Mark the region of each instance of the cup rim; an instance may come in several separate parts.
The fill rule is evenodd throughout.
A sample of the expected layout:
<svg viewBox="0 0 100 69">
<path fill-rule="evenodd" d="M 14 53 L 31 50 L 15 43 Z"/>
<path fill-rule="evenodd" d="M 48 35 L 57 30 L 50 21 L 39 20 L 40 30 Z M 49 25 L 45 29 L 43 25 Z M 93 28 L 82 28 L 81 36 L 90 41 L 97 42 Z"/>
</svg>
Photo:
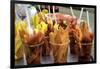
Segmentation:
<svg viewBox="0 0 100 69">
<path fill-rule="evenodd" d="M 68 44 L 69 42 L 69 41 L 65 43 L 58 44 L 50 41 L 49 43 L 53 45 L 59 45 L 59 46 Z"/>
<path fill-rule="evenodd" d="M 49 36 L 45 36 L 45 38 L 49 38 Z"/>
<path fill-rule="evenodd" d="M 92 45 L 94 43 L 91 42 L 89 43 L 81 43 L 81 45 Z"/>
<path fill-rule="evenodd" d="M 42 45 L 44 42 L 44 41 L 41 42 L 37 44 L 31 45 L 28 46 L 30 47 L 34 47 Z"/>
</svg>

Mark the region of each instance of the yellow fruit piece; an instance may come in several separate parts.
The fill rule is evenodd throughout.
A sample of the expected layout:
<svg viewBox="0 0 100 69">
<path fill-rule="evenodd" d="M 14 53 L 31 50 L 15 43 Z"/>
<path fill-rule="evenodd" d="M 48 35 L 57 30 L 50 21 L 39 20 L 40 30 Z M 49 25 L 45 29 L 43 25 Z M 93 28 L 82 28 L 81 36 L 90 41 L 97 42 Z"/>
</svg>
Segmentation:
<svg viewBox="0 0 100 69">
<path fill-rule="evenodd" d="M 17 21 L 19 22 L 15 23 L 15 33 L 18 34 L 19 34 L 19 30 L 26 30 L 27 26 L 27 23 L 26 22 L 21 20 L 22 21 Z"/>
<path fill-rule="evenodd" d="M 39 31 L 39 29 L 35 29 L 37 28 L 34 29 L 35 33 L 38 33 Z"/>
<path fill-rule="evenodd" d="M 41 29 L 43 33 L 44 31 L 44 34 L 47 30 L 47 26 L 48 27 L 46 23 L 42 21 L 40 24 L 41 24 Z"/>
<path fill-rule="evenodd" d="M 52 24 L 53 26 L 53 22 L 52 19 L 48 17 L 47 22 L 48 24 Z"/>
<path fill-rule="evenodd" d="M 40 18 L 40 19 L 45 20 L 45 13 L 43 12 L 39 12 L 38 15 Z"/>
<path fill-rule="evenodd" d="M 54 28 L 54 29 L 58 30 L 59 24 L 55 23 Z"/>
<path fill-rule="evenodd" d="M 41 17 L 45 15 L 45 13 L 41 12 L 39 12 L 38 15 L 39 16 Z"/>
<path fill-rule="evenodd" d="M 33 27 L 36 28 L 37 24 L 39 24 L 40 17 L 39 17 L 37 13 L 36 15 L 32 16 L 31 20 L 32 22 Z"/>
<path fill-rule="evenodd" d="M 16 37 L 15 37 L 15 59 L 18 59 L 22 57 L 22 52 L 20 52 L 22 47 L 22 42 L 21 39 L 19 35 L 16 35 Z M 20 53 L 19 52 L 20 52 Z"/>
<path fill-rule="evenodd" d="M 15 59 L 18 59 L 22 57 L 22 51 L 21 53 L 22 48 L 21 50 L 22 44 L 22 42 L 19 34 L 20 32 L 18 31 L 22 30 L 26 30 L 27 28 L 27 23 L 24 21 L 21 20 L 15 23 L 15 35 L 16 33 L 15 38 Z"/>
<path fill-rule="evenodd" d="M 36 29 L 41 30 L 41 26 L 42 28 L 41 24 L 37 24 Z"/>
<path fill-rule="evenodd" d="M 42 12 L 46 14 L 48 13 L 48 10 L 47 9 L 43 9 Z"/>
<path fill-rule="evenodd" d="M 21 59 L 23 56 L 23 47 L 21 46 L 15 54 L 15 60 Z"/>
</svg>

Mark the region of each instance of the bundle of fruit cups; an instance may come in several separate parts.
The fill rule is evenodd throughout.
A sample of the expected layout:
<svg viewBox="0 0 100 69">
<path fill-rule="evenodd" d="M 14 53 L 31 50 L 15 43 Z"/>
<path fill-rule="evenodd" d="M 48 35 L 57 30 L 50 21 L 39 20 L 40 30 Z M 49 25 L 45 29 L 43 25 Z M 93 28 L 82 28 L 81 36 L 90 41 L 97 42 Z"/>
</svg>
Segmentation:
<svg viewBox="0 0 100 69">
<path fill-rule="evenodd" d="M 25 29 L 27 29 L 27 25 L 23 26 L 22 25 L 20 26 L 21 28 L 19 31 L 22 42 L 24 45 L 24 50 L 26 57 L 27 63 L 30 64 L 41 64 L 40 58 L 44 56 L 44 57 L 49 55 L 52 54 L 54 59 L 54 63 L 66 63 L 67 61 L 68 53 L 68 49 L 70 49 L 70 54 L 71 54 L 78 57 L 78 62 L 86 62 L 90 61 L 91 57 L 91 51 L 93 39 L 93 33 L 89 31 L 89 27 L 86 21 L 81 21 L 79 25 L 77 23 L 77 18 L 74 17 L 70 15 L 59 13 L 54 13 L 56 14 L 50 13 L 48 13 L 48 10 L 44 10 L 40 12 L 31 17 L 30 21 L 33 28 L 33 30 L 31 34 L 27 31 L 30 31 Z M 55 18 L 56 16 L 56 20 Z"/>
</svg>

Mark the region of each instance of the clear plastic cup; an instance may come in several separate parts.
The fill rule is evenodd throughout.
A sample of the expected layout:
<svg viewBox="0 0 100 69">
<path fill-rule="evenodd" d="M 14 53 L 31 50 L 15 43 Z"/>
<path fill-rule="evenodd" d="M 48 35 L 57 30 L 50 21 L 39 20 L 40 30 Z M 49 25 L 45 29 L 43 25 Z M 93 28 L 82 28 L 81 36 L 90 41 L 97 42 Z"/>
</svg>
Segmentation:
<svg viewBox="0 0 100 69">
<path fill-rule="evenodd" d="M 24 47 L 25 49 L 24 48 L 26 59 L 28 65 L 35 64 L 41 64 L 41 60 L 40 60 L 42 56 L 42 47 L 44 42 L 39 43 L 34 45 L 28 45 L 26 43 Z"/>
<path fill-rule="evenodd" d="M 70 44 L 69 42 L 70 46 L 70 54 L 77 56 L 79 55 L 79 46 L 80 46 L 79 42 L 76 42 L 76 40 L 71 34 L 70 39 Z"/>
<path fill-rule="evenodd" d="M 92 43 L 81 43 L 80 54 L 79 55 L 79 59 L 78 57 L 79 62 L 89 62 L 91 59 L 91 53 L 92 47 Z"/>
<path fill-rule="evenodd" d="M 50 56 L 51 52 L 51 48 L 49 42 L 49 37 L 47 35 L 44 39 L 44 43 L 42 49 L 42 56 Z"/>
<path fill-rule="evenodd" d="M 50 42 L 50 44 L 52 48 L 53 53 L 54 63 L 66 63 L 67 61 L 68 48 L 68 42 L 62 44 L 58 44 Z"/>
</svg>

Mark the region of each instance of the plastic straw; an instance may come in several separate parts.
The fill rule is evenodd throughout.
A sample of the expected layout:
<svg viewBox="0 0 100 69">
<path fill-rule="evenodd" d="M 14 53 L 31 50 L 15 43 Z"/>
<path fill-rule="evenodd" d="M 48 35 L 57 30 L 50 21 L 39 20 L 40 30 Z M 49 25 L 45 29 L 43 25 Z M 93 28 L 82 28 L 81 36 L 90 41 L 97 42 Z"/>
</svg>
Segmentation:
<svg viewBox="0 0 100 69">
<path fill-rule="evenodd" d="M 29 29 L 30 38 L 33 32 L 33 29 L 31 28 L 31 24 L 30 24 L 30 17 L 29 17 L 29 12 L 28 12 L 28 9 L 26 5 L 24 7 L 26 13 L 26 15 L 27 16 L 26 19 L 27 19 L 28 27 Z M 26 61 L 26 54 L 25 53 L 23 53 L 23 57 L 24 57 L 24 63 L 25 63 L 25 65 L 27 65 L 27 61 Z M 24 47 L 23 50 L 24 50 Z M 24 51 L 25 52 L 25 51 Z"/>
<path fill-rule="evenodd" d="M 50 6 L 48 6 L 49 12 L 49 16 L 50 14 Z"/>
<path fill-rule="evenodd" d="M 24 64 L 27 65 L 26 56 L 24 52 L 23 54 L 24 60 Z"/>
<path fill-rule="evenodd" d="M 90 32 L 91 31 L 89 19 L 89 13 L 90 12 L 86 11 L 87 15 L 87 21 L 89 28 Z"/>
<path fill-rule="evenodd" d="M 55 23 L 57 23 L 56 18 L 55 11 L 55 7 L 53 5 L 53 12 Z"/>
<path fill-rule="evenodd" d="M 40 13 L 41 11 L 41 9 L 39 4 L 38 6 Z"/>
<path fill-rule="evenodd" d="M 81 8 L 81 10 L 79 18 L 77 23 L 80 24 L 80 20 L 83 20 L 81 19 L 82 17 L 84 8 Z"/>
<path fill-rule="evenodd" d="M 52 19 L 50 13 L 51 13 L 50 10 L 50 6 L 48 6 L 49 13 L 47 17 L 51 19 Z"/>
<path fill-rule="evenodd" d="M 81 20 L 84 8 L 81 8 L 81 10 L 79 20 Z"/>
<path fill-rule="evenodd" d="M 50 6 L 48 6 L 49 14 L 48 18 L 49 16 L 51 19 L 50 12 L 51 14 L 50 10 Z"/>
<path fill-rule="evenodd" d="M 70 7 L 71 13 L 73 17 L 75 17 L 72 7 Z"/>
<path fill-rule="evenodd" d="M 40 5 L 38 5 L 39 11 L 42 12 L 41 9 Z M 44 21 L 46 19 L 44 17 L 41 13 L 41 15 Z"/>
<path fill-rule="evenodd" d="M 27 20 L 29 31 L 30 36 L 33 32 L 33 29 L 31 27 L 30 20 L 27 7 L 25 5 L 25 9 L 27 18 Z"/>
</svg>

